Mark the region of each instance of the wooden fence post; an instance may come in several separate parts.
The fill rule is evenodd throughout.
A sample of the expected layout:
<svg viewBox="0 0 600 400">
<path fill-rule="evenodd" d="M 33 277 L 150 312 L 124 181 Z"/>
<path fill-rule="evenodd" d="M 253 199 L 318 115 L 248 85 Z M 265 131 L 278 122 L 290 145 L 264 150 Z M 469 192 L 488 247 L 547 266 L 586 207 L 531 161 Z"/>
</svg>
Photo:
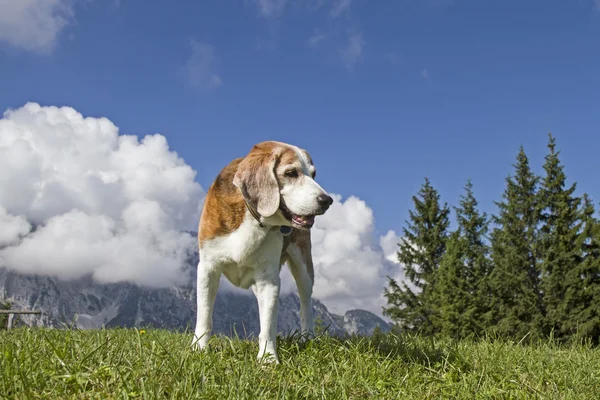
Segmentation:
<svg viewBox="0 0 600 400">
<path fill-rule="evenodd" d="M 12 327 L 13 322 L 15 313 L 16 314 L 41 314 L 41 311 L 37 310 L 0 310 L 0 315 L 4 315 L 8 314 L 7 329 L 9 331 Z"/>
</svg>

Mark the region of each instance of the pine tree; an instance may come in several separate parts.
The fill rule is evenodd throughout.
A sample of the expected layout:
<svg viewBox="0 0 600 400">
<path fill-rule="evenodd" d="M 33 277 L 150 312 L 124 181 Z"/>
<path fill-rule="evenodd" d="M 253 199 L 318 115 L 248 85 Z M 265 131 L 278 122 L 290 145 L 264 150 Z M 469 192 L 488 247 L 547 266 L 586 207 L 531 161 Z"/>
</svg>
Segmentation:
<svg viewBox="0 0 600 400">
<path fill-rule="evenodd" d="M 471 301 L 472 294 L 467 275 L 467 268 L 464 262 L 464 255 L 467 250 L 466 242 L 458 230 L 451 233 L 447 242 L 446 251 L 440 262 L 437 283 L 432 289 L 431 301 L 432 307 L 431 319 L 434 330 L 444 336 L 450 336 L 458 339 L 468 336 L 471 331 L 475 310 Z"/>
<path fill-rule="evenodd" d="M 480 334 L 484 327 L 483 315 L 486 313 L 489 302 L 489 291 L 487 287 L 487 277 L 491 269 L 491 263 L 488 257 L 489 247 L 486 242 L 486 237 L 488 230 L 488 222 L 487 215 L 478 211 L 478 203 L 474 196 L 472 182 L 468 181 L 465 187 L 466 194 L 461 196 L 459 207 L 455 207 L 458 225 L 457 231 L 453 232 L 448 240 L 446 252 L 442 258 L 439 273 L 439 277 L 434 291 L 436 311 L 434 315 L 434 321 L 442 334 L 458 337 L 464 337 L 474 334 Z"/>
<path fill-rule="evenodd" d="M 468 273 L 467 278 L 471 287 L 472 301 L 474 305 L 475 311 L 474 315 L 476 320 L 472 321 L 474 332 L 480 333 L 483 326 L 482 318 L 489 308 L 490 300 L 490 293 L 488 285 L 488 279 L 492 269 L 491 259 L 489 258 L 490 252 L 490 248 L 487 242 L 487 238 L 489 230 L 489 221 L 487 213 L 480 213 L 477 208 L 478 203 L 474 196 L 472 183 L 469 181 L 466 187 L 466 196 L 461 197 L 460 207 L 456 210 L 458 222 L 462 234 L 466 241 L 465 262 L 468 267 Z M 476 325 L 480 328 L 475 329 Z"/>
<path fill-rule="evenodd" d="M 404 270 L 405 276 L 413 286 L 415 291 L 405 282 L 398 283 L 392 278 L 388 277 L 389 288 L 384 289 L 388 305 L 383 311 L 384 315 L 388 316 L 403 330 L 419 331 L 424 334 L 435 334 L 431 320 L 432 309 L 431 300 L 431 290 L 436 282 L 436 274 L 439 268 L 440 261 L 445 251 L 448 234 L 447 230 L 449 225 L 449 209 L 447 204 L 440 205 L 440 197 L 437 191 L 433 188 L 429 179 L 426 178 L 417 195 L 412 198 L 416 210 L 409 210 L 410 220 L 407 227 L 403 228 L 404 240 L 399 244 L 398 259 Z"/>
<path fill-rule="evenodd" d="M 595 344 L 600 344 L 600 223 L 594 216 L 595 212 L 593 204 L 588 195 L 584 193 L 582 212 L 582 229 L 577 242 L 577 247 L 580 253 L 580 262 L 572 269 L 566 272 L 564 309 L 563 313 L 569 317 L 562 324 L 562 332 L 571 334 L 574 339 L 589 339 Z"/>
<path fill-rule="evenodd" d="M 537 229 L 539 221 L 539 210 L 537 202 L 537 186 L 540 179 L 530 170 L 529 161 L 521 145 L 515 165 L 515 177 L 506 177 L 507 186 L 502 196 L 503 201 L 495 202 L 499 209 L 499 213 L 493 217 L 494 222 L 499 226 L 493 229 L 491 237 L 491 255 L 494 266 L 488 282 L 493 300 L 487 316 L 487 323 L 491 331 L 505 337 L 522 338 L 528 335 L 540 337 L 544 312 L 540 289 L 540 275 L 537 263 Z"/>
<path fill-rule="evenodd" d="M 549 152 L 545 158 L 544 170 L 546 174 L 541 183 L 539 194 L 540 217 L 541 221 L 539 247 L 539 256 L 541 275 L 541 284 L 545 313 L 545 334 L 552 332 L 557 339 L 569 333 L 562 327 L 569 318 L 568 309 L 564 304 L 566 291 L 569 286 L 579 288 L 579 280 L 566 281 L 569 271 L 576 269 L 579 261 L 579 255 L 577 243 L 580 226 L 579 215 L 579 206 L 582 199 L 572 196 L 577 186 L 574 182 L 570 187 L 566 187 L 566 179 L 564 168 L 559 159 L 559 153 L 556 149 L 555 138 L 550 134 L 548 145 Z"/>
</svg>

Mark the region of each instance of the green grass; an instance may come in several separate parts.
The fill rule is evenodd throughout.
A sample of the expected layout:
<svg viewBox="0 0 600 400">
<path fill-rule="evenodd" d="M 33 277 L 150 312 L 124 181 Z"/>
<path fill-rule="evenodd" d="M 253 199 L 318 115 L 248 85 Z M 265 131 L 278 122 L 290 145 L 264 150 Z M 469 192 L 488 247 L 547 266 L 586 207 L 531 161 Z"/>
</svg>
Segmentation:
<svg viewBox="0 0 600 400">
<path fill-rule="evenodd" d="M 532 345 L 495 341 L 436 341 L 429 339 L 388 335 L 380 339 L 357 338 L 342 340 L 323 336 L 302 345 L 294 338 L 282 338 L 277 342 L 281 365 L 259 365 L 256 361 L 257 341 L 230 340 L 222 337 L 212 338 L 210 352 L 197 353 L 190 350 L 191 335 L 151 329 L 142 333 L 135 329 L 118 329 L 87 331 L 18 328 L 10 331 L 0 331 L 0 398 L 37 399 L 123 399 L 128 398 L 163 399 L 178 398 L 236 399 L 277 398 L 327 399 L 402 398 L 427 399 L 454 398 L 458 399 L 497 398 L 591 399 L 600 397 L 600 349 L 579 345 L 560 346 L 549 342 Z"/>
</svg>

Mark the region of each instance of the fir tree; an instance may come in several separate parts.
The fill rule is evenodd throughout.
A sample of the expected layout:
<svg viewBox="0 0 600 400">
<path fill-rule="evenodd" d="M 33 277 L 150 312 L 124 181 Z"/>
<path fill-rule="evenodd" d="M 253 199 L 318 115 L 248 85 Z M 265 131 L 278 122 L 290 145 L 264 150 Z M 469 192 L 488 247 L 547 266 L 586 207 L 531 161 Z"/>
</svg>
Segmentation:
<svg viewBox="0 0 600 400">
<path fill-rule="evenodd" d="M 562 327 L 570 317 L 568 309 L 565 305 L 565 295 L 568 287 L 573 286 L 576 290 L 580 285 L 579 279 L 566 281 L 568 273 L 576 268 L 580 259 L 577 243 L 580 225 L 579 220 L 579 207 L 581 199 L 573 196 L 577 184 L 566 187 L 566 177 L 559 159 L 559 153 L 556 149 L 555 138 L 549 134 L 548 148 L 549 152 L 546 156 L 544 165 L 545 175 L 540 187 L 539 198 L 541 225 L 540 229 L 539 252 L 540 269 L 542 274 L 541 285 L 546 316 L 545 327 L 545 334 L 552 332 L 558 338 L 569 333 Z"/>
<path fill-rule="evenodd" d="M 582 229 L 577 242 L 577 247 L 580 253 L 580 262 L 572 269 L 566 272 L 565 287 L 564 314 L 569 317 L 562 323 L 562 332 L 571 334 L 574 339 L 589 339 L 595 344 L 600 344 L 600 223 L 594 216 L 595 212 L 593 204 L 587 194 L 584 194 L 582 212 Z"/>
<path fill-rule="evenodd" d="M 446 204 L 440 205 L 440 197 L 438 193 L 432 186 L 428 178 L 426 178 L 417 195 L 413 197 L 415 210 L 409 210 L 410 220 L 407 227 L 403 228 L 404 239 L 399 245 L 398 260 L 404 267 L 405 276 L 416 290 L 415 291 L 405 282 L 398 283 L 393 279 L 388 277 L 389 289 L 384 289 L 389 307 L 383 309 L 384 315 L 388 316 L 403 330 L 419 331 L 425 334 L 434 334 L 434 329 L 431 320 L 432 309 L 431 298 L 431 289 L 435 284 L 440 261 L 445 251 L 449 224 L 449 209 Z"/>
<path fill-rule="evenodd" d="M 466 242 L 465 259 L 465 263 L 468 267 L 467 272 L 467 278 L 470 284 L 473 301 L 476 306 L 477 325 L 480 325 L 482 316 L 488 309 L 490 300 L 490 294 L 487 280 L 492 269 L 491 259 L 489 258 L 490 248 L 487 242 L 487 237 L 489 230 L 489 223 L 488 214 L 478 212 L 478 203 L 474 196 L 472 183 L 469 181 L 466 186 L 466 196 L 461 197 L 460 207 L 456 209 L 458 224 L 462 235 Z"/>
<path fill-rule="evenodd" d="M 494 228 L 491 237 L 491 255 L 494 266 L 488 282 L 493 300 L 487 316 L 487 323 L 491 331 L 505 337 L 522 338 L 529 334 L 533 337 L 540 337 L 544 313 L 540 289 L 540 274 L 538 269 L 536 253 L 537 247 L 537 229 L 539 221 L 539 211 L 536 194 L 539 177 L 535 176 L 530 168 L 528 159 L 522 146 L 514 163 L 515 177 L 506 177 L 507 186 L 502 196 L 503 201 L 496 202 L 500 212 L 493 218 L 498 227 Z"/>
<path fill-rule="evenodd" d="M 488 229 L 487 215 L 478 211 L 478 203 L 474 195 L 472 182 L 468 181 L 465 187 L 466 194 L 461 196 L 459 207 L 455 207 L 458 225 L 457 231 L 452 233 L 448 241 L 446 252 L 442 258 L 437 283 L 434 289 L 434 301 L 435 307 L 434 322 L 441 333 L 459 338 L 482 333 L 484 326 L 483 317 L 490 301 L 487 285 L 487 277 L 491 269 L 490 259 L 488 258 L 489 250 L 486 240 Z"/>
<path fill-rule="evenodd" d="M 457 338 L 464 338 L 471 333 L 475 310 L 471 301 L 472 297 L 471 289 L 467 276 L 467 268 L 464 263 L 464 255 L 467 251 L 466 242 L 458 230 L 451 233 L 448 240 L 446 251 L 440 262 L 437 283 L 433 288 L 431 297 L 432 311 L 431 319 L 434 330 L 442 335 Z"/>
</svg>

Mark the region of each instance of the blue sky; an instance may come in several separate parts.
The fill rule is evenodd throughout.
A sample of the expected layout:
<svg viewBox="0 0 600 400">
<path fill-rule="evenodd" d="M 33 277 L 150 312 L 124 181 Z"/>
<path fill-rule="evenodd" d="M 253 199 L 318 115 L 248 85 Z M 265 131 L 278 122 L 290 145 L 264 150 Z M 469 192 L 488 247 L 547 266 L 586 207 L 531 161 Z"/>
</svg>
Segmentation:
<svg viewBox="0 0 600 400">
<path fill-rule="evenodd" d="M 217 173 L 230 159 L 245 154 L 255 142 L 272 139 L 294 143 L 309 150 L 317 164 L 319 181 L 331 192 L 360 197 L 374 210 L 378 231 L 401 230 L 414 196 L 427 175 L 448 203 L 455 205 L 467 179 L 471 178 L 483 210 L 493 213 L 520 145 L 524 146 L 538 172 L 546 152 L 547 132 L 555 134 L 568 177 L 599 202 L 600 90 L 600 3 L 593 0 L 513 1 L 449 0 L 348 1 L 308 0 L 179 1 L 170 3 L 157 1 L 25 0 L 22 7 L 5 3 L 0 22 L 0 109 L 16 108 L 31 100 L 44 105 L 68 105 L 88 116 L 108 117 L 125 133 L 142 135 L 159 132 L 166 136 L 170 146 L 198 172 L 197 180 L 206 190 Z M 45 4 L 33 17 L 28 5 Z"/>
</svg>

